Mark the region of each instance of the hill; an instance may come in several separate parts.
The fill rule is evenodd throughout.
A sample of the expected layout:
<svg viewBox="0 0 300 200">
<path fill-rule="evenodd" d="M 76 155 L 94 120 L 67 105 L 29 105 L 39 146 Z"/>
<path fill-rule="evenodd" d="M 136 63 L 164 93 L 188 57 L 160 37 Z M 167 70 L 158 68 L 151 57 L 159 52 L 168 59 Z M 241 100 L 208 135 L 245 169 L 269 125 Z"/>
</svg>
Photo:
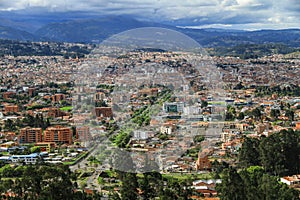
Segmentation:
<svg viewBox="0 0 300 200">
<path fill-rule="evenodd" d="M 0 25 L 0 38 L 5 39 L 18 40 L 27 41 L 25 40 L 33 41 L 38 39 L 38 37 L 32 34 L 25 31 L 16 29 L 11 27 L 3 26 Z"/>
<path fill-rule="evenodd" d="M 300 48 L 300 29 L 272 30 L 246 31 L 241 30 L 219 29 L 215 29 L 211 28 L 207 29 L 195 29 L 181 28 L 165 24 L 140 20 L 132 16 L 100 16 L 94 17 L 92 16 L 80 15 L 76 18 L 73 12 L 70 14 L 58 15 L 62 18 L 58 19 L 58 17 L 45 15 L 40 17 L 42 19 L 34 18 L 35 21 L 28 17 L 17 21 L 13 18 L 4 20 L 5 15 L 0 15 L 1 19 L 0 28 L 0 38 L 16 40 L 42 41 L 65 42 L 98 43 L 115 34 L 131 29 L 145 27 L 163 27 L 179 31 L 191 37 L 204 47 L 214 48 L 219 47 L 233 47 L 238 45 L 265 44 L 279 44 L 294 48 Z M 35 27 L 26 29 L 23 27 Z"/>
<path fill-rule="evenodd" d="M 66 42 L 81 42 L 85 43 L 96 42 L 100 42 L 112 35 L 128 30 L 136 28 L 147 27 L 166 27 L 168 26 L 156 23 L 149 22 L 139 21 L 135 19 L 124 16 L 110 16 L 97 19 L 89 19 L 73 20 L 65 22 L 55 23 L 51 23 L 44 26 L 39 29 L 34 33 L 45 40 L 57 41 Z"/>
</svg>

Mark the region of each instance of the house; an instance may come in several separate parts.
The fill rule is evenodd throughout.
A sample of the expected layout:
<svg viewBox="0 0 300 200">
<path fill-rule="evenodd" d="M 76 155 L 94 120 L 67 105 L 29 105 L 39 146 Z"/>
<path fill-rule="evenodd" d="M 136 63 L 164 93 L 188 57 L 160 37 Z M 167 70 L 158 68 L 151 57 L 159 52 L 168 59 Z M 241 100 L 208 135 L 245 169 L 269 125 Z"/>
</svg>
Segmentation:
<svg viewBox="0 0 300 200">
<path fill-rule="evenodd" d="M 10 158 L 13 164 L 14 163 L 20 163 L 24 162 L 26 164 L 35 164 L 38 160 L 40 158 L 39 154 L 35 153 L 27 155 L 14 155 L 10 157 Z"/>
<path fill-rule="evenodd" d="M 280 178 L 280 180 L 281 182 L 286 184 L 290 186 L 296 187 L 300 187 L 300 174 L 296 174 L 298 175 L 287 176 Z"/>
<path fill-rule="evenodd" d="M 34 146 L 40 147 L 40 150 L 43 152 L 47 151 L 48 152 L 52 151 L 50 150 L 52 149 L 56 147 L 56 146 L 55 142 L 39 142 L 34 144 L 36 145 Z"/>
<path fill-rule="evenodd" d="M 172 134 L 177 128 L 178 121 L 174 120 L 169 120 L 165 122 L 165 124 L 164 122 L 160 128 L 160 133 L 165 134 Z"/>
<path fill-rule="evenodd" d="M 11 112 L 19 112 L 19 107 L 16 105 L 5 105 L 4 108 L 4 110 L 6 113 Z"/>
<path fill-rule="evenodd" d="M 10 156 L 1 156 L 0 158 L 0 162 L 8 163 L 11 162 Z"/>
<path fill-rule="evenodd" d="M 66 98 L 65 94 L 55 94 L 51 96 L 51 99 L 53 103 L 56 103 L 66 99 Z"/>
<path fill-rule="evenodd" d="M 141 89 L 138 93 L 139 96 L 144 96 L 142 95 L 149 96 L 157 96 L 158 94 L 158 88 L 148 88 L 150 89 L 146 88 L 145 89 Z"/>
<path fill-rule="evenodd" d="M 113 115 L 112 108 L 110 107 L 97 107 L 96 106 L 95 111 L 97 117 L 109 118 L 113 117 Z"/>
<path fill-rule="evenodd" d="M 217 196 L 217 191 L 213 188 L 211 188 L 207 186 L 195 186 L 193 187 L 195 191 L 196 189 L 196 192 L 203 194 L 205 197 Z"/>
<path fill-rule="evenodd" d="M 205 148 L 207 149 L 203 149 L 203 151 L 198 153 L 198 158 L 196 162 L 196 170 L 210 170 L 211 168 L 211 163 L 209 159 L 208 160 L 208 156 L 212 154 L 213 152 L 213 150 L 211 149 Z"/>
<path fill-rule="evenodd" d="M 300 130 L 300 122 L 296 122 L 296 127 L 295 128 L 296 130 Z"/>
<path fill-rule="evenodd" d="M 3 98 L 5 99 L 9 99 L 16 95 L 16 92 L 12 91 L 8 91 L 3 93 Z"/>
</svg>

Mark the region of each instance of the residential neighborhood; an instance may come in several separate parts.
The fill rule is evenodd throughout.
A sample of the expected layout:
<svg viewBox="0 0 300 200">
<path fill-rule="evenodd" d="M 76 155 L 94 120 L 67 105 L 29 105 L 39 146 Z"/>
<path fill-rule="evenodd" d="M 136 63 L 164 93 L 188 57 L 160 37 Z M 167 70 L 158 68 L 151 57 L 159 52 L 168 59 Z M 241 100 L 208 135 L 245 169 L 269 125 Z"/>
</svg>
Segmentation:
<svg viewBox="0 0 300 200">
<path fill-rule="evenodd" d="M 263 141 L 281 131 L 300 133 L 300 59 L 277 54 L 248 60 L 233 57 L 212 57 L 189 54 L 185 52 L 158 52 L 136 51 L 110 58 L 103 56 L 98 57 L 66 58 L 59 56 L 4 56 L 0 62 L 1 77 L 0 90 L 0 113 L 1 163 L 12 166 L 37 165 L 42 163 L 67 165 L 78 177 L 76 190 L 99 192 L 105 196 L 120 191 L 120 184 L 112 169 L 121 170 L 130 170 L 134 166 L 134 173 L 149 173 L 153 171 L 161 173 L 163 177 L 174 176 L 193 177 L 193 181 L 187 185 L 192 191 L 191 199 L 207 199 L 218 198 L 217 184 L 223 184 L 218 171 L 224 165 L 233 166 L 241 166 L 240 154 L 245 141 Z M 299 188 L 299 174 L 290 174 L 290 176 L 281 176 L 280 181 L 294 188 Z M 189 59 L 200 65 L 193 67 Z M 124 159 L 112 159 L 120 154 Z"/>
</svg>

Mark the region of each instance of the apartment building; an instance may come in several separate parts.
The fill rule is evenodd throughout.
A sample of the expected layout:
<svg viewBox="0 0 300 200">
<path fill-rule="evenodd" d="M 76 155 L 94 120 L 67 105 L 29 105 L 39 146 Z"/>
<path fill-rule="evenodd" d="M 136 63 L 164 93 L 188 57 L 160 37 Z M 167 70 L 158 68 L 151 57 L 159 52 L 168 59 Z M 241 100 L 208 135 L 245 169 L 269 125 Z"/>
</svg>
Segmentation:
<svg viewBox="0 0 300 200">
<path fill-rule="evenodd" d="M 33 143 L 42 142 L 42 128 L 32 128 L 28 127 L 26 128 L 22 128 L 20 131 L 20 135 L 19 133 L 18 139 L 19 143 Z"/>
<path fill-rule="evenodd" d="M 69 127 L 56 126 L 54 127 L 48 127 L 44 132 L 44 142 L 51 142 L 67 144 L 72 144 L 72 136 L 73 134 L 71 128 Z"/>
</svg>

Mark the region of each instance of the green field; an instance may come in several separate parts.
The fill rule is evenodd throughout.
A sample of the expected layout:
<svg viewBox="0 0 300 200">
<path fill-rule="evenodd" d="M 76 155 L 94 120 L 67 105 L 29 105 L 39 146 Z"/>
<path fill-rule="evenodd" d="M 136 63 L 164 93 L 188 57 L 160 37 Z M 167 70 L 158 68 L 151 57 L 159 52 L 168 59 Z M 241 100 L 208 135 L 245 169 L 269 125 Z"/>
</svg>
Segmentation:
<svg viewBox="0 0 300 200">
<path fill-rule="evenodd" d="M 68 111 L 72 110 L 72 106 L 66 106 L 59 109 L 62 111 Z"/>
</svg>

